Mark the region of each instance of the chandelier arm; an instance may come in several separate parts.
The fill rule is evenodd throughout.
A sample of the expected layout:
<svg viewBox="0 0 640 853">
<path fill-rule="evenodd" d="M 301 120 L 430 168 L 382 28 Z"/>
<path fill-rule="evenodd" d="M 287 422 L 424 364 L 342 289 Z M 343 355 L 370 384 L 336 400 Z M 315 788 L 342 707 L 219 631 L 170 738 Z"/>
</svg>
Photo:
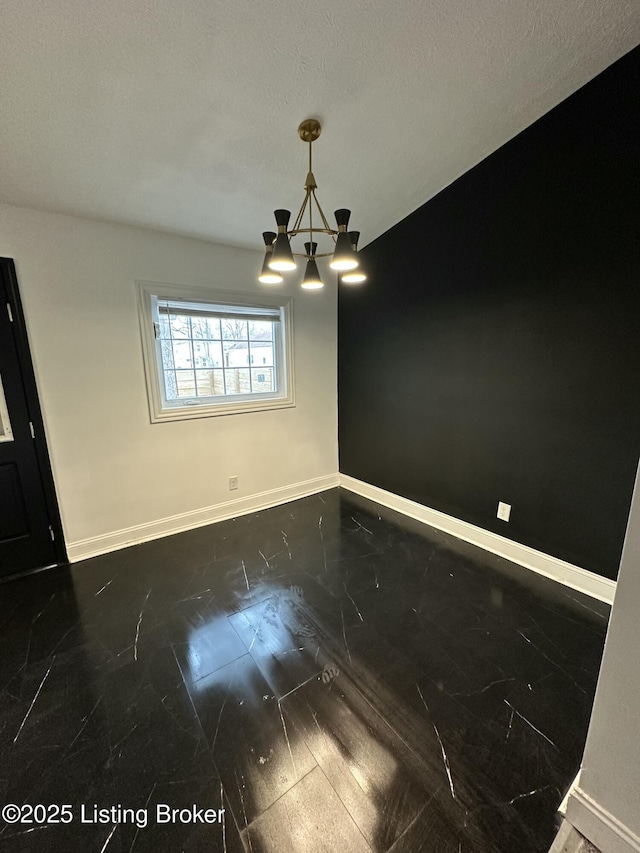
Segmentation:
<svg viewBox="0 0 640 853">
<path fill-rule="evenodd" d="M 312 256 L 315 258 L 332 257 L 334 252 L 327 252 L 325 253 L 316 253 Z M 309 260 L 311 256 L 305 253 L 293 252 L 294 257 L 300 257 Z"/>
<path fill-rule="evenodd" d="M 319 212 L 326 231 L 332 234 L 338 233 L 331 229 L 318 200 L 314 188 L 312 191 L 313 199 L 314 199 Z"/>
<path fill-rule="evenodd" d="M 309 202 L 310 196 L 310 190 L 307 186 L 306 190 L 305 197 L 295 221 L 293 231 L 297 230 L 301 224 L 304 213 Z"/>
<path fill-rule="evenodd" d="M 300 228 L 291 230 L 286 233 L 291 238 L 301 234 L 311 233 L 320 234 L 325 233 L 331 236 L 335 236 L 338 232 L 335 230 L 316 227 L 312 228 L 314 229 L 301 227 Z"/>
</svg>

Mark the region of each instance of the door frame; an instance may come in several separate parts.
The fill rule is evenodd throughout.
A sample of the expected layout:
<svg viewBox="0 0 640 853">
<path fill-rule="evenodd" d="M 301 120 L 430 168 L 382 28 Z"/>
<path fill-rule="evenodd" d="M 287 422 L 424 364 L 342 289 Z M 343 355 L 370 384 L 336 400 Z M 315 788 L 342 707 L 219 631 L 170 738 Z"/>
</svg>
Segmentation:
<svg viewBox="0 0 640 853">
<path fill-rule="evenodd" d="M 35 434 L 34 445 L 43 487 L 46 507 L 54 537 L 53 545 L 56 558 L 56 565 L 68 564 L 61 519 L 46 439 L 44 424 L 38 395 L 36 379 L 31 356 L 24 314 L 19 292 L 15 263 L 11 258 L 0 257 L 0 278 L 7 294 L 8 306 L 0 306 L 0 310 L 10 310 L 17 353 L 30 420 L 33 425 Z M 45 566 L 19 573 L 23 575 L 49 567 Z M 20 576 L 9 574 L 3 581 Z"/>
</svg>

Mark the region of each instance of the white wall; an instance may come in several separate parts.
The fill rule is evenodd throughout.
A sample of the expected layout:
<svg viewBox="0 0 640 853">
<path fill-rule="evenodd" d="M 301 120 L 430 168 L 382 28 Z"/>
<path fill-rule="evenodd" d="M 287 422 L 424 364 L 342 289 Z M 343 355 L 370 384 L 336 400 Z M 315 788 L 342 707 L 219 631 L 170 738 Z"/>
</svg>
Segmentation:
<svg viewBox="0 0 640 853">
<path fill-rule="evenodd" d="M 582 833 L 605 853 L 627 853 L 640 850 L 640 472 L 639 468 L 626 535 L 615 597 L 578 786 L 573 790 L 568 803 L 567 817 Z"/>
<path fill-rule="evenodd" d="M 149 420 L 134 284 L 135 280 L 161 281 L 233 290 L 264 292 L 256 280 L 263 254 L 155 231 L 0 205 L 0 255 L 15 259 L 67 546 L 72 559 L 225 515 L 220 506 L 233 498 L 239 501 L 227 508 L 226 516 L 251 505 L 249 497 L 276 490 L 253 503 L 264 503 L 331 484 L 337 473 L 336 334 L 336 283 L 317 294 L 300 291 L 296 282 L 279 286 L 294 297 L 296 407 L 289 409 L 153 424 Z M 228 476 L 239 475 L 240 491 L 228 492 Z"/>
</svg>

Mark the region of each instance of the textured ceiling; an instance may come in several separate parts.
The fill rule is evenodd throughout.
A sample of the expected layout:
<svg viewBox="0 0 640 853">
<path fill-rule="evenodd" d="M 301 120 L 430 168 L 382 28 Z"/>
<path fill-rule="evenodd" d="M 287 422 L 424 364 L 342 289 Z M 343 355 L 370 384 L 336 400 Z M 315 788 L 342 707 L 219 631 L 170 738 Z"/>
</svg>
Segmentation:
<svg viewBox="0 0 640 853">
<path fill-rule="evenodd" d="M 308 114 L 322 119 L 323 133 L 314 150 L 318 195 L 327 213 L 342 205 L 353 208 L 352 226 L 360 229 L 364 246 L 640 42 L 639 0 L 357 0 L 314 3 L 291 0 L 2 0 L 0 7 L 0 201 L 159 228 L 239 245 L 260 246 L 260 231 L 272 227 L 274 207 L 299 208 L 306 170 L 306 151 L 295 130 Z"/>
</svg>

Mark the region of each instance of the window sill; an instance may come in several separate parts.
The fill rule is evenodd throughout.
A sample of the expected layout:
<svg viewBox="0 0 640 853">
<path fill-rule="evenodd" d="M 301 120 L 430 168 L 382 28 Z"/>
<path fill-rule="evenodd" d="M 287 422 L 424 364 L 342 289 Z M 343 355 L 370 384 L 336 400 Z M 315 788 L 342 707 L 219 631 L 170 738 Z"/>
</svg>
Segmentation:
<svg viewBox="0 0 640 853">
<path fill-rule="evenodd" d="M 188 406 L 167 408 L 152 414 L 151 422 L 156 423 L 214 417 L 228 415 L 233 415 L 295 407 L 295 400 L 291 398 L 278 398 L 258 401 L 221 403 L 210 406 Z"/>
</svg>

